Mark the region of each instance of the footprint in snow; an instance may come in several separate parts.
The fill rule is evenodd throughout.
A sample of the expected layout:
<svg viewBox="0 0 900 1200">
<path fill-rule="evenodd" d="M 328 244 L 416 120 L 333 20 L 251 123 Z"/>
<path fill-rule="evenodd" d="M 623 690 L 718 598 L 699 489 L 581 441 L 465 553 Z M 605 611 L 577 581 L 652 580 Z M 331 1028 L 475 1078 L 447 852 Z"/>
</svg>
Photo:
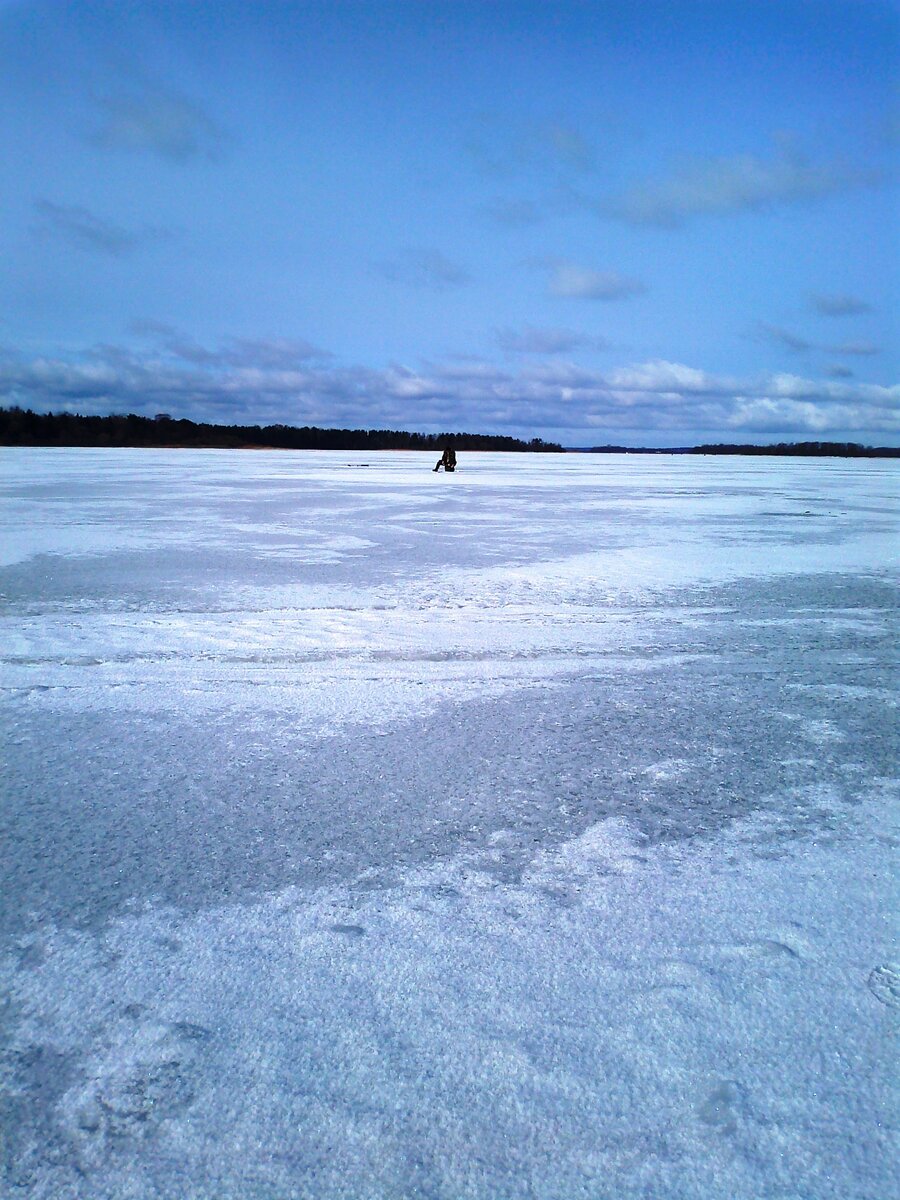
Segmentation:
<svg viewBox="0 0 900 1200">
<path fill-rule="evenodd" d="M 802 958 L 800 951 L 785 941 L 764 938 L 754 940 L 744 943 L 723 947 L 724 952 L 730 956 L 759 962 L 798 961 Z"/>
<path fill-rule="evenodd" d="M 717 990 L 715 986 L 715 975 L 712 970 L 683 960 L 674 959 L 661 961 L 654 966 L 652 978 L 648 985 L 649 991 L 662 994 L 689 993 L 706 993 Z"/>
<path fill-rule="evenodd" d="M 900 1008 L 900 965 L 893 963 L 888 963 L 873 969 L 868 978 L 867 983 L 872 994 L 881 1002 L 893 1008 Z"/>
</svg>

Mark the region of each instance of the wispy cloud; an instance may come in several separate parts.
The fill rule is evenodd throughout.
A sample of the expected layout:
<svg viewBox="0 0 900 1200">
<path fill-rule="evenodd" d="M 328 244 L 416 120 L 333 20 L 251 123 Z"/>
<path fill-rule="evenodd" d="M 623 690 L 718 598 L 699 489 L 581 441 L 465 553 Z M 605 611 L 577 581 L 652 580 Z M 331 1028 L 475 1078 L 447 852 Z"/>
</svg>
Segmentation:
<svg viewBox="0 0 900 1200">
<path fill-rule="evenodd" d="M 677 167 L 668 174 L 638 182 L 618 194 L 596 201 L 593 206 L 600 215 L 616 218 L 632 224 L 672 228 L 680 226 L 692 218 L 750 211 L 806 202 L 849 189 L 872 186 L 883 181 L 883 175 L 877 171 L 860 169 L 844 163 L 812 161 L 791 145 L 782 145 L 769 157 L 747 154 L 692 160 Z"/>
<path fill-rule="evenodd" d="M 849 295 L 841 294 L 819 295 L 810 296 L 810 306 L 813 310 L 821 315 L 833 317 L 849 316 L 868 313 L 872 311 L 872 306 L 866 301 Z"/>
<path fill-rule="evenodd" d="M 330 359 L 332 355 L 305 340 L 284 338 L 258 339 L 237 338 L 228 340 L 225 351 L 227 363 L 239 366 L 251 365 L 267 369 L 289 369 L 314 360 Z"/>
<path fill-rule="evenodd" d="M 579 130 L 569 123 L 558 121 L 549 121 L 537 126 L 534 132 L 534 140 L 539 146 L 543 146 L 556 161 L 568 168 L 579 171 L 590 171 L 595 165 L 595 154 L 592 146 Z"/>
<path fill-rule="evenodd" d="M 434 248 L 406 248 L 392 258 L 375 264 L 376 272 L 390 281 L 425 290 L 442 291 L 460 286 L 470 281 L 469 273 Z"/>
<path fill-rule="evenodd" d="M 600 271 L 569 262 L 560 262 L 551 267 L 549 278 L 549 290 L 554 295 L 562 297 L 609 301 L 626 299 L 643 293 L 647 290 L 644 284 L 635 279 L 622 276 L 616 272 Z"/>
<path fill-rule="evenodd" d="M 520 330 L 505 328 L 496 331 L 496 341 L 498 346 L 507 353 L 520 354 L 551 355 L 565 353 L 578 349 L 605 349 L 608 345 L 605 339 L 565 329 L 540 328 L 531 326 L 526 326 Z"/>
<path fill-rule="evenodd" d="M 512 228 L 528 226 L 536 224 L 543 220 L 546 215 L 546 204 L 534 200 L 524 199 L 504 199 L 500 198 L 492 201 L 483 207 L 484 214 L 496 224 Z"/>
<path fill-rule="evenodd" d="M 102 217 L 81 206 L 60 204 L 44 199 L 37 199 L 33 204 L 35 219 L 33 230 L 39 237 L 54 236 L 82 249 L 108 256 L 121 257 L 145 244 L 163 240 L 171 236 L 169 231 L 158 227 L 144 226 L 137 228 L 129 228 Z"/>
<path fill-rule="evenodd" d="M 757 329 L 760 335 L 765 339 L 791 351 L 797 353 L 806 352 L 814 348 L 814 343 L 784 328 L 759 321 Z"/>
<path fill-rule="evenodd" d="M 471 129 L 466 145 L 470 159 L 481 177 L 500 192 L 480 209 L 495 224 L 513 228 L 535 224 L 551 216 L 581 208 L 579 193 L 597 173 L 598 157 L 594 144 L 571 120 L 563 118 L 536 120 L 511 119 L 495 115 L 481 117 Z"/>
<path fill-rule="evenodd" d="M 881 353 L 881 347 L 869 341 L 848 341 L 840 344 L 831 348 L 835 353 L 856 356 L 873 356 Z"/>
<path fill-rule="evenodd" d="M 140 337 L 157 338 L 163 339 L 176 336 L 178 331 L 174 325 L 148 317 L 140 317 L 132 320 L 127 324 L 128 332 Z"/>
<path fill-rule="evenodd" d="M 867 340 L 846 341 L 839 344 L 834 344 L 815 342 L 784 328 L 759 321 L 756 332 L 764 339 L 795 353 L 804 353 L 815 350 L 837 355 L 866 356 L 874 356 L 881 353 L 881 347 Z"/>
<path fill-rule="evenodd" d="M 107 150 L 149 153 L 176 163 L 185 163 L 192 159 L 217 157 L 225 142 L 224 131 L 200 105 L 176 91 L 148 82 L 140 82 L 125 90 L 101 97 L 95 101 L 98 120 L 88 139 L 94 144 Z"/>
<path fill-rule="evenodd" d="M 564 119 L 552 119 L 525 121 L 484 115 L 474 123 L 466 142 L 469 153 L 477 169 L 486 176 L 509 178 L 526 176 L 539 177 L 546 182 L 590 172 L 595 166 L 596 158 L 593 146 L 572 122 Z"/>
<path fill-rule="evenodd" d="M 205 346 L 171 325 L 151 319 L 138 319 L 129 324 L 130 333 L 152 340 L 160 351 L 174 359 L 202 367 L 225 368 L 232 367 L 265 370 L 290 370 L 314 361 L 323 362 L 332 358 L 331 354 L 304 339 L 290 338 L 227 338 L 214 347 Z"/>
</svg>

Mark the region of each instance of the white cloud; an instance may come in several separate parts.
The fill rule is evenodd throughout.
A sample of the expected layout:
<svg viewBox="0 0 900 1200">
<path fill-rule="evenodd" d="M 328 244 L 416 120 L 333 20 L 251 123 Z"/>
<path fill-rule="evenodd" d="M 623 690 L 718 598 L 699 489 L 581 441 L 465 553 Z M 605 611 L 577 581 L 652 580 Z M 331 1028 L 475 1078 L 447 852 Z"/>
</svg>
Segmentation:
<svg viewBox="0 0 900 1200">
<path fill-rule="evenodd" d="M 552 294 L 561 297 L 613 301 L 627 298 L 644 293 L 647 289 L 640 281 L 622 276 L 615 272 L 604 272 L 569 262 L 556 263 L 551 270 L 549 281 L 549 289 Z"/>
<path fill-rule="evenodd" d="M 653 360 L 646 363 L 615 369 L 608 376 L 609 384 L 618 390 L 649 392 L 704 393 L 719 394 L 735 387 L 734 381 L 717 379 L 698 369 L 663 360 Z"/>
<path fill-rule="evenodd" d="M 782 146 L 769 158 L 746 154 L 689 161 L 664 176 L 639 182 L 618 195 L 598 201 L 594 206 L 601 215 L 615 217 L 633 224 L 675 227 L 694 217 L 763 209 L 813 200 L 833 193 L 880 183 L 883 177 L 877 172 L 861 170 L 841 163 L 813 163 L 791 146 Z"/>
<path fill-rule="evenodd" d="M 230 342 L 218 357 L 213 350 L 189 360 L 164 345 L 145 354 L 109 346 L 78 357 L 0 358 L 0 404 L 89 413 L 134 412 L 148 416 L 161 410 L 196 420 L 241 423 L 494 432 L 557 438 L 555 431 L 572 430 L 569 445 L 614 441 L 636 444 L 688 444 L 703 440 L 734 440 L 739 434 L 785 441 L 827 437 L 874 442 L 900 439 L 900 388 L 842 380 L 817 380 L 786 372 L 750 378 L 719 376 L 685 364 L 663 360 L 634 363 L 604 372 L 554 360 L 530 362 L 520 370 L 506 370 L 489 360 L 393 366 L 383 370 L 341 366 L 330 360 L 269 356 L 269 343 Z M 234 354 L 234 346 L 243 347 L 244 361 Z"/>
<path fill-rule="evenodd" d="M 728 428 L 736 433 L 779 434 L 794 430 L 800 431 L 798 436 L 816 439 L 827 439 L 828 435 L 835 435 L 844 430 L 858 427 L 865 419 L 864 414 L 858 406 L 823 407 L 814 403 L 767 396 L 740 398 L 727 418 Z"/>
</svg>

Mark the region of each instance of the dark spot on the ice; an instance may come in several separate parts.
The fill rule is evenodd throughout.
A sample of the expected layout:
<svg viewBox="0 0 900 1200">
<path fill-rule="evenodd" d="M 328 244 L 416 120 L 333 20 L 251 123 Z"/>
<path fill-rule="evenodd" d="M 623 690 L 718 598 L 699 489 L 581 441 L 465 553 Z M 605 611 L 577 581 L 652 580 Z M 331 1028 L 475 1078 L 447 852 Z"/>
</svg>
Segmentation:
<svg viewBox="0 0 900 1200">
<path fill-rule="evenodd" d="M 461 895 L 458 889 L 449 884 L 442 883 L 433 886 L 428 889 L 429 894 L 437 898 L 444 899 L 459 899 Z"/>
<path fill-rule="evenodd" d="M 88 1133 L 95 1133 L 99 1131 L 102 1123 L 102 1114 L 98 1105 L 93 1102 L 89 1102 L 82 1105 L 77 1112 L 75 1120 L 78 1128 Z"/>
<path fill-rule="evenodd" d="M 125 1005 L 122 1010 L 122 1015 L 130 1019 L 135 1020 L 139 1019 L 143 1013 L 147 1010 L 147 1006 L 136 1002 Z"/>
<path fill-rule="evenodd" d="M 18 946 L 18 960 L 20 967 L 29 968 L 41 966 L 49 956 L 48 948 L 42 940 L 36 938 L 20 942 Z"/>
<path fill-rule="evenodd" d="M 874 996 L 884 1004 L 894 1008 L 900 1008 L 900 965 L 891 963 L 879 966 L 872 970 L 867 981 L 867 985 Z"/>
<path fill-rule="evenodd" d="M 722 1080 L 712 1090 L 699 1107 L 698 1112 L 699 1119 L 706 1125 L 723 1134 L 732 1134 L 736 1132 L 738 1120 L 742 1113 L 745 1101 L 744 1091 L 735 1080 Z"/>
<path fill-rule="evenodd" d="M 33 1044 L 0 1052 L 0 1072 L 5 1078 L 0 1094 L 0 1176 L 18 1188 L 32 1187 L 39 1176 L 43 1176 L 47 1166 L 58 1164 L 66 1154 L 55 1122 L 55 1110 L 58 1102 L 71 1085 L 77 1074 L 73 1056 L 46 1045 Z"/>
<path fill-rule="evenodd" d="M 187 1041 L 199 1042 L 209 1040 L 212 1036 L 211 1031 L 202 1025 L 185 1021 L 180 1021 L 174 1023 L 171 1027 L 172 1031 L 179 1037 Z"/>
<path fill-rule="evenodd" d="M 107 1079 L 102 1084 L 97 1098 L 106 1115 L 107 1127 L 111 1135 L 125 1136 L 133 1135 L 189 1106 L 194 1098 L 194 1092 L 179 1060 L 173 1059 L 165 1062 L 141 1065 L 124 1075 Z"/>
<path fill-rule="evenodd" d="M 523 879 L 523 872 L 526 864 L 514 860 L 510 857 L 504 860 L 482 859 L 477 862 L 477 868 L 492 880 L 494 886 L 521 886 Z"/>
<path fill-rule="evenodd" d="M 386 890 L 396 886 L 397 882 L 396 878 L 393 874 L 385 872 L 379 872 L 368 874 L 356 880 L 354 885 L 356 890 L 372 892 Z"/>
<path fill-rule="evenodd" d="M 65 1091 L 74 1073 L 70 1060 L 71 1056 L 57 1050 L 50 1045 L 32 1044 L 21 1048 L 7 1050 L 0 1054 L 0 1061 L 10 1069 L 17 1085 L 31 1092 L 50 1098 L 60 1095 Z"/>
<path fill-rule="evenodd" d="M 329 926 L 332 931 L 351 938 L 358 938 L 364 936 L 366 931 L 363 926 L 356 924 L 335 923 Z"/>
<path fill-rule="evenodd" d="M 549 886 L 542 886 L 538 891 L 558 906 L 562 908 L 569 908 L 573 907 L 579 903 L 578 898 L 565 888 Z"/>
<path fill-rule="evenodd" d="M 154 940 L 158 946 L 171 952 L 179 952 L 182 948 L 182 943 L 177 938 L 168 936 L 162 936 Z"/>
</svg>

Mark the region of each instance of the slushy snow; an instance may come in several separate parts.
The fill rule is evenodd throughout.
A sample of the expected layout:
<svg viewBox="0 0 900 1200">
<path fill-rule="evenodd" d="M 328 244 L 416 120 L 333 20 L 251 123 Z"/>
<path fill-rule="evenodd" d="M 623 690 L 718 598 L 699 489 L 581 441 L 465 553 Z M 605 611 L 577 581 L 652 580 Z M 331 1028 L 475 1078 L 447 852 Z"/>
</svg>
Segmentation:
<svg viewBox="0 0 900 1200">
<path fill-rule="evenodd" d="M 462 454 L 456 475 L 433 474 L 430 454 L 0 449 L 0 702 L 3 708 L 0 1120 L 0 1195 L 38 1200 L 631 1200 L 887 1200 L 898 1195 L 894 1157 L 900 973 L 896 933 L 896 465 L 890 461 Z"/>
</svg>

